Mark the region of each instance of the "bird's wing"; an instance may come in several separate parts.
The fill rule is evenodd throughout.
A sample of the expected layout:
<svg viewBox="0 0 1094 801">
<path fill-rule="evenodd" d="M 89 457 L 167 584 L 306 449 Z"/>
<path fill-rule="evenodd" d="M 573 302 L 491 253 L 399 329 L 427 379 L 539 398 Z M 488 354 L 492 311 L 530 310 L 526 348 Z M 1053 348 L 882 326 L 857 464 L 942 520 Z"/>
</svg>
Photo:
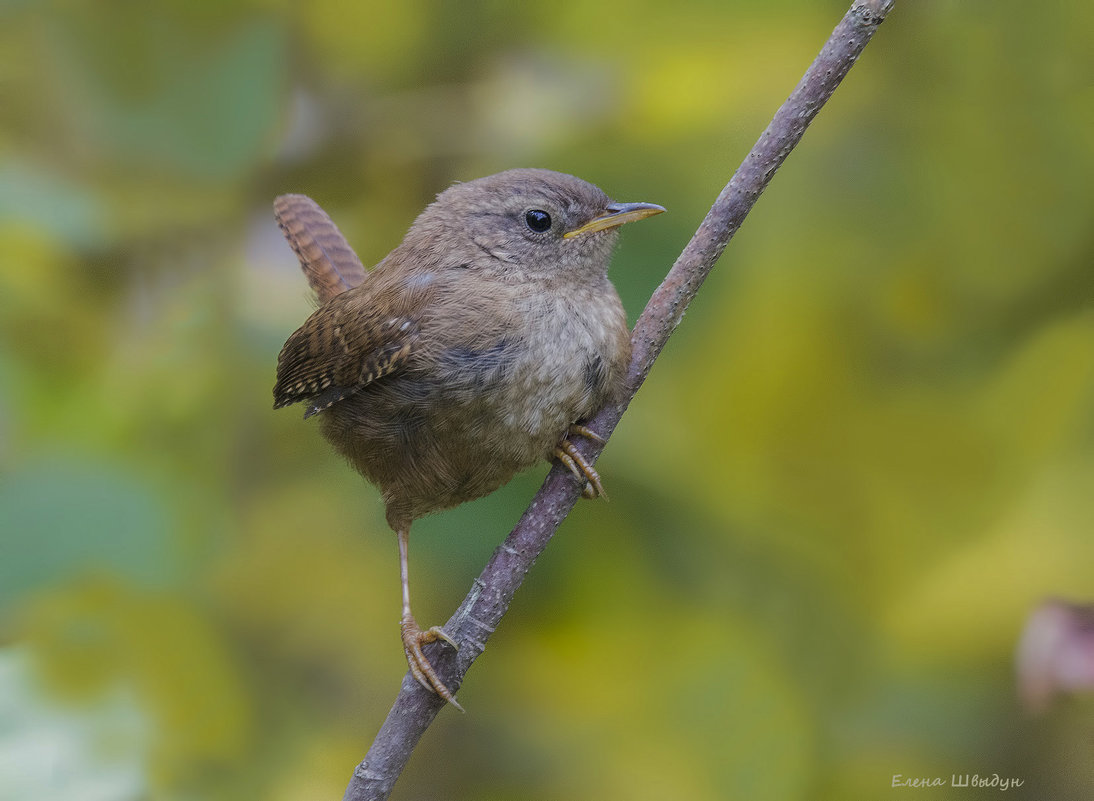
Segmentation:
<svg viewBox="0 0 1094 801">
<path fill-rule="evenodd" d="M 321 305 L 337 294 L 362 284 L 367 271 L 335 224 L 316 202 L 303 194 L 286 194 L 276 198 L 274 204 L 275 219 L 298 258 L 309 284 L 316 293 Z"/>
<path fill-rule="evenodd" d="M 314 312 L 304 325 L 289 337 L 279 355 L 274 393 L 274 409 L 301 401 L 309 401 L 305 418 L 325 409 L 369 384 L 400 369 L 414 351 L 420 334 L 417 322 L 409 317 L 389 314 L 381 316 L 375 310 L 392 307 L 375 298 L 375 294 L 364 287 L 356 291 L 340 294 Z"/>
</svg>

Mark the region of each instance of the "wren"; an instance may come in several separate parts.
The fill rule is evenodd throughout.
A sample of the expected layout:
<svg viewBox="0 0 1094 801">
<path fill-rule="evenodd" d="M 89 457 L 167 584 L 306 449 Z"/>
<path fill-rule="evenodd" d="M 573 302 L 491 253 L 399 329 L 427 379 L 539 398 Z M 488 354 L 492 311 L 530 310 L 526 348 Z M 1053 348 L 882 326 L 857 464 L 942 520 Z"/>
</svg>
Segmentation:
<svg viewBox="0 0 1094 801">
<path fill-rule="evenodd" d="M 653 203 L 616 203 L 596 186 L 572 176 L 541 169 L 516 169 L 448 187 L 419 215 L 400 244 L 370 271 L 365 271 L 328 216 L 304 195 L 284 195 L 275 201 L 275 215 L 319 297 L 320 306 L 286 342 L 278 358 L 274 408 L 305 402 L 305 418 L 318 416 L 323 436 L 382 494 L 388 523 L 398 536 L 402 592 L 401 638 L 412 675 L 424 686 L 460 708 L 421 650 L 424 643 L 440 640 L 456 645 L 440 627 L 421 630 L 410 611 L 407 540 L 412 522 L 423 515 L 484 496 L 540 460 L 558 458 L 582 484 L 587 497 L 604 494 L 598 474 L 566 437 L 572 434 L 600 439 L 581 423 L 619 395 L 630 355 L 630 336 L 622 303 L 606 272 L 620 225 L 665 211 Z"/>
</svg>

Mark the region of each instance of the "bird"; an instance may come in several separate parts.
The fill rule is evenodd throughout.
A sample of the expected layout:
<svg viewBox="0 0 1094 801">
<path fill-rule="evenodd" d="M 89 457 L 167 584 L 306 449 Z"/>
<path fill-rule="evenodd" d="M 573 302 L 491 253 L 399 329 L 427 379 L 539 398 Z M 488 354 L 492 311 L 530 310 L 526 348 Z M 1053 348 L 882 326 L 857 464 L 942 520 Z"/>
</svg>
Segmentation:
<svg viewBox="0 0 1094 801">
<path fill-rule="evenodd" d="M 605 494 L 598 474 L 571 442 L 571 435 L 604 441 L 584 423 L 604 405 L 620 397 L 632 346 L 623 305 L 606 272 L 621 225 L 666 211 L 656 203 L 617 203 L 596 186 L 571 175 L 538 168 L 519 168 L 449 186 L 415 219 L 401 243 L 367 272 L 325 211 L 304 195 L 279 195 L 274 214 L 317 294 L 320 305 L 286 341 L 278 356 L 273 408 L 303 402 L 305 419 L 318 416 L 321 432 L 337 452 L 380 491 L 389 525 L 398 538 L 402 595 L 401 640 L 411 674 L 423 686 L 463 711 L 422 651 L 423 644 L 438 641 L 457 646 L 440 625 L 422 630 L 411 612 L 408 557 L 410 525 L 420 517 L 489 494 L 538 461 L 558 459 L 582 485 L 586 498 Z"/>
</svg>

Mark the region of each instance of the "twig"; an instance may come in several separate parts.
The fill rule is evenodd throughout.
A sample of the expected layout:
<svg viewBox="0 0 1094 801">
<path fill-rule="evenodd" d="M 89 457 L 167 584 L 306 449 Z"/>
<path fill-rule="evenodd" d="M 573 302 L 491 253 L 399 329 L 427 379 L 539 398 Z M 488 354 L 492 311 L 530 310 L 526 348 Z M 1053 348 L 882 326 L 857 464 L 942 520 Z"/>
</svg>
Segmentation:
<svg viewBox="0 0 1094 801">
<path fill-rule="evenodd" d="M 632 335 L 633 352 L 624 400 L 603 409 L 586 425 L 605 438 L 612 432 L 711 269 L 782 162 L 800 140 L 810 122 L 839 85 L 894 4 L 895 0 L 856 0 L 835 29 L 822 50 L 725 188 L 639 317 Z M 521 582 L 580 495 L 581 488 L 564 468 L 556 465 L 507 539 L 497 548 L 461 605 L 444 627 L 459 645 L 458 651 L 435 644 L 427 655 L 446 685 L 455 690 L 502 618 Z M 364 760 L 356 768 L 343 801 L 373 801 L 387 798 L 421 736 L 446 702 L 417 684 L 408 673 L 389 713 Z M 603 446 L 583 437 L 575 444 L 591 462 Z"/>
</svg>

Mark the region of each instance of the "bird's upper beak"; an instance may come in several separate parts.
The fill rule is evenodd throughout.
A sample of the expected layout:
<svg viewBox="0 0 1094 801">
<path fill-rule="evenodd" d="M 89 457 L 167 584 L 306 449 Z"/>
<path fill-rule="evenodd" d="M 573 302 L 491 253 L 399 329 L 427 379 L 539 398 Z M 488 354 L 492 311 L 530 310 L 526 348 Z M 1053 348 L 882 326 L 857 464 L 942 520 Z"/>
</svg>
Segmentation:
<svg viewBox="0 0 1094 801">
<path fill-rule="evenodd" d="M 563 238 L 569 239 L 584 234 L 615 227 L 633 221 L 638 220 L 667 211 L 664 207 L 656 204 L 640 202 L 632 203 L 621 203 L 611 202 L 605 208 L 605 212 L 580 226 L 564 233 Z"/>
</svg>

